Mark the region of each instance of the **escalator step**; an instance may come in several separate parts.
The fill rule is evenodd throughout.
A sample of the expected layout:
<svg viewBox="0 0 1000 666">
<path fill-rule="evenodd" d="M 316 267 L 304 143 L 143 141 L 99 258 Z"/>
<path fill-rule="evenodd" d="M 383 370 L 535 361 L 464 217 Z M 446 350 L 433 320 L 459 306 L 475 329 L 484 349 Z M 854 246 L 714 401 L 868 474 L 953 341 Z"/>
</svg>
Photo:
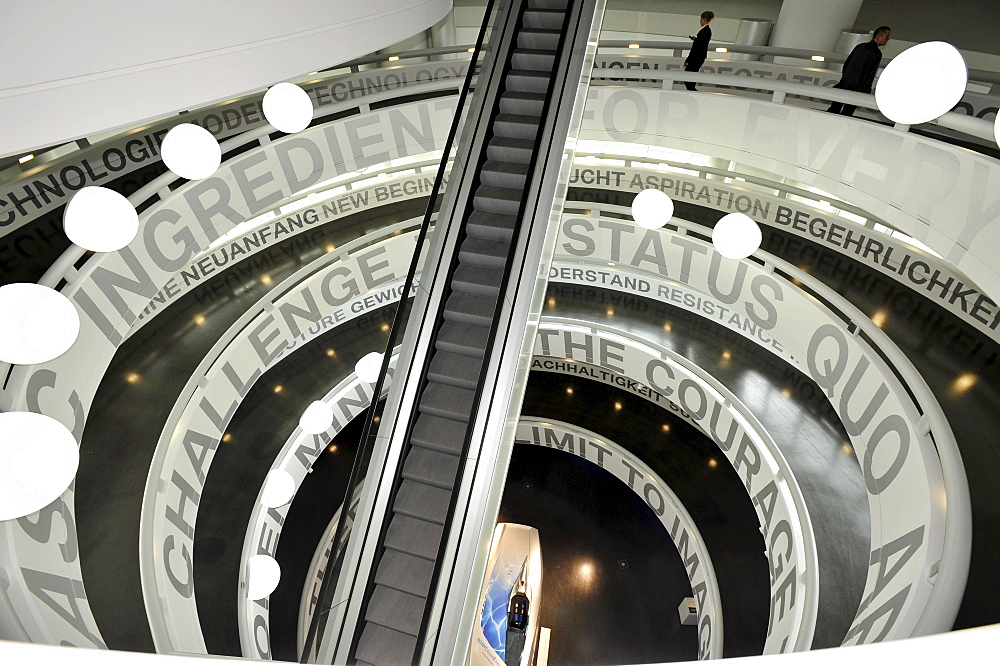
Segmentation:
<svg viewBox="0 0 1000 666">
<path fill-rule="evenodd" d="M 565 10 L 568 5 L 568 0 L 528 0 L 527 6 L 532 9 L 554 9 Z"/>
<path fill-rule="evenodd" d="M 533 70 L 551 72 L 554 66 L 555 58 L 555 52 L 550 50 L 534 49 L 517 49 L 513 52 L 512 59 L 512 68 L 519 69 Z"/>
<path fill-rule="evenodd" d="M 539 129 L 539 120 L 538 116 L 517 114 L 501 114 L 495 119 L 493 127 L 495 136 L 526 139 L 533 140 L 537 137 Z"/>
<path fill-rule="evenodd" d="M 511 243 L 467 237 L 462 243 L 459 254 L 459 258 L 462 263 L 496 269 L 505 269 Z"/>
<path fill-rule="evenodd" d="M 441 489 L 407 480 L 403 480 L 397 493 L 393 508 L 396 513 L 438 524 L 443 526 L 446 519 L 451 496 L 450 492 Z"/>
<path fill-rule="evenodd" d="M 540 116 L 543 110 L 547 95 L 539 93 L 530 93 L 511 91 L 506 91 L 501 95 L 500 104 L 500 109 L 501 113 L 511 113 L 515 114 Z"/>
<path fill-rule="evenodd" d="M 558 47 L 561 30 L 545 29 L 521 29 L 518 34 L 517 42 L 518 48 L 555 51 Z"/>
<path fill-rule="evenodd" d="M 438 351 L 434 356 L 428 369 L 428 379 L 435 382 L 467 389 L 473 390 L 477 387 L 482 364 L 469 356 Z"/>
<path fill-rule="evenodd" d="M 378 585 L 373 592 L 366 611 L 365 620 L 416 637 L 419 631 L 426 600 L 424 597 L 413 595 L 386 587 Z"/>
<path fill-rule="evenodd" d="M 489 240 L 499 240 L 510 242 L 513 238 L 514 230 L 517 224 L 517 218 L 513 216 L 494 214 L 476 211 L 469 216 L 466 228 L 467 234 L 471 237 L 481 238 Z"/>
<path fill-rule="evenodd" d="M 465 265 L 460 265 L 453 274 L 452 285 L 453 290 L 461 292 L 490 297 L 496 299 L 500 292 L 500 286 L 503 276 L 503 271 Z"/>
<path fill-rule="evenodd" d="M 417 644 L 416 637 L 376 624 L 367 624 L 362 633 L 355 656 L 359 663 L 368 663 L 374 666 L 383 666 L 405 664 L 410 664 L 413 660 Z"/>
<path fill-rule="evenodd" d="M 403 469 L 403 478 L 445 489 L 450 491 L 455 484 L 460 458 L 457 456 L 418 447 L 412 447 L 407 454 Z"/>
<path fill-rule="evenodd" d="M 465 422 L 471 412 L 475 391 L 441 384 L 433 382 L 428 382 L 420 399 L 419 412 Z"/>
<path fill-rule="evenodd" d="M 509 215 L 517 215 L 520 208 L 523 190 L 519 189 L 484 186 L 479 186 L 476 191 L 474 197 L 474 206 L 476 210 Z"/>
<path fill-rule="evenodd" d="M 422 413 L 418 418 L 412 432 L 410 441 L 414 445 L 441 451 L 455 455 L 462 455 L 468 426 L 466 422 L 461 422 Z"/>
<path fill-rule="evenodd" d="M 505 78 L 504 84 L 506 90 L 521 92 L 547 93 L 551 76 L 549 72 L 530 70 L 510 70 Z"/>
<path fill-rule="evenodd" d="M 487 146 L 487 160 L 528 164 L 534 159 L 534 141 L 530 140 L 501 137 L 492 137 Z"/>
<path fill-rule="evenodd" d="M 426 596 L 429 589 L 434 566 L 433 561 L 407 554 L 400 551 L 390 550 L 384 550 L 375 575 L 375 583 L 417 596 Z"/>
<path fill-rule="evenodd" d="M 566 12 L 558 9 L 540 9 L 528 8 L 523 15 L 523 27 L 529 29 L 540 29 L 557 30 L 561 28 L 565 22 Z"/>
<path fill-rule="evenodd" d="M 480 172 L 480 181 L 483 185 L 510 188 L 523 188 L 526 182 L 529 165 L 516 163 L 495 161 L 486 161 Z"/>
<path fill-rule="evenodd" d="M 440 327 L 435 343 L 435 347 L 438 351 L 452 353 L 466 356 L 476 360 L 482 359 L 485 355 L 485 348 L 489 341 L 490 327 L 473 325 L 447 321 Z"/>
<path fill-rule="evenodd" d="M 439 525 L 400 514 L 395 514 L 392 519 L 385 538 L 386 547 L 430 560 L 436 559 L 443 533 L 443 526 Z"/>
<path fill-rule="evenodd" d="M 452 292 L 447 301 L 443 314 L 445 320 L 480 326 L 487 326 L 491 324 L 496 303 L 494 299 L 457 292 Z M 484 241 L 488 242 L 498 242 L 496 241 Z"/>
</svg>

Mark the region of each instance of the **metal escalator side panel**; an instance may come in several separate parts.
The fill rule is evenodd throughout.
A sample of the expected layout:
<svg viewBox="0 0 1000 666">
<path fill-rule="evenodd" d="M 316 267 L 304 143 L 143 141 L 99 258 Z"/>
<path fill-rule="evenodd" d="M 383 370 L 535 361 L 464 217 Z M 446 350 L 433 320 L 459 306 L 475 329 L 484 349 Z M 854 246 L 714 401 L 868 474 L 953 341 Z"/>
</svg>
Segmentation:
<svg viewBox="0 0 1000 666">
<path fill-rule="evenodd" d="M 511 33 L 507 0 L 490 0 L 469 73 L 448 144 L 455 150 L 446 149 L 424 226 L 425 241 L 418 246 L 407 284 L 412 283 L 413 302 L 411 320 L 404 326 L 399 326 L 399 314 L 390 335 L 390 345 L 400 344 L 399 361 L 376 434 L 372 429 L 371 459 L 356 466 L 365 480 L 359 500 L 355 524 L 344 552 L 344 564 L 342 573 L 323 582 L 331 588 L 320 593 L 324 601 L 323 629 L 313 628 L 309 636 L 317 635 L 316 643 L 301 656 L 302 662 L 323 663 L 346 663 L 353 651 L 356 626 L 363 621 L 365 591 L 377 564 L 374 548 L 391 532 L 391 510 L 394 500 L 419 506 L 412 517 L 442 526 L 448 507 L 448 493 L 440 489 L 421 487 L 409 480 L 397 481 L 402 465 L 401 431 L 395 427 L 397 413 L 408 413 L 415 403 L 414 379 L 422 376 L 433 320 L 419 313 L 438 312 L 441 297 L 433 288 L 434 283 L 444 278 L 455 243 L 449 235 L 449 210 L 462 204 L 463 180 L 471 177 L 465 172 L 475 145 L 482 108 L 489 104 L 501 73 L 497 73 L 498 46 L 504 34 Z M 454 157 L 454 187 L 443 185 L 442 174 L 449 155 Z M 430 224 L 438 209 L 440 214 L 437 224 Z M 422 273 L 415 269 L 423 265 Z"/>
<path fill-rule="evenodd" d="M 401 330 L 401 354 L 381 419 L 371 460 L 366 467 L 368 480 L 358 508 L 358 515 L 344 559 L 351 564 L 336 582 L 336 590 L 330 595 L 329 610 L 332 628 L 315 654 L 315 660 L 325 663 L 344 663 L 355 660 L 357 628 L 363 624 L 372 590 L 370 583 L 380 563 L 381 544 L 388 541 L 395 517 L 405 516 L 440 526 L 445 522 L 449 505 L 449 492 L 401 477 L 411 424 L 408 416 L 414 412 L 429 360 L 438 314 L 444 304 L 439 284 L 446 283 L 457 244 L 455 233 L 461 219 L 452 220 L 454 211 L 464 211 L 471 193 L 475 170 L 483 144 L 484 111 L 493 107 L 506 59 L 504 43 L 509 43 L 515 31 L 508 2 L 497 0 L 490 2 L 476 55 L 478 83 L 466 104 L 468 111 L 464 124 L 456 122 L 453 132 L 457 148 L 449 154 L 454 156 L 454 166 L 443 195 L 434 190 L 441 207 L 436 223 L 420 250 L 424 255 L 414 262 L 424 267 L 413 283 L 412 319 Z M 506 225 L 488 214 L 480 220 L 488 234 L 503 234 Z M 486 39 L 487 26 L 492 26 L 492 37 Z M 396 323 L 391 339 L 396 339 Z M 390 663 L 397 658 L 388 654 Z"/>
<path fill-rule="evenodd" d="M 386 474 L 378 494 L 387 512 L 376 538 L 367 538 L 374 574 L 361 601 L 351 599 L 360 619 L 348 660 L 374 664 L 448 662 L 456 653 L 450 633 L 455 627 L 442 614 L 446 597 L 463 595 L 471 579 L 458 574 L 469 562 L 458 560 L 457 535 L 480 526 L 486 513 L 481 497 L 472 501 L 474 481 L 491 472 L 501 429 L 496 416 L 508 412 L 516 363 L 510 359 L 523 347 L 527 314 L 522 291 L 534 286 L 558 177 L 552 177 L 562 158 L 566 132 L 560 113 L 572 108 L 581 64 L 572 51 L 583 21 L 589 34 L 597 2 L 565 3 L 570 11 L 556 7 L 561 0 L 528 0 L 511 7 L 515 15 L 499 44 L 493 74 L 502 70 L 502 83 L 480 95 L 482 112 L 463 164 L 462 187 L 452 191 L 449 222 L 436 227 L 440 247 L 433 281 L 423 280 L 417 299 L 424 315 L 419 328 L 406 329 L 413 350 L 406 380 L 393 389 L 404 398 L 393 414 L 389 449 L 397 454 L 396 474 Z M 411 519 L 406 545 L 389 533 L 402 518 Z M 419 628 L 413 619 L 421 602 L 425 605 Z M 567 80 L 574 90 L 569 106 L 566 102 Z M 405 602 L 406 612 L 394 613 L 393 604 Z"/>
<path fill-rule="evenodd" d="M 428 349 L 424 365 L 434 367 L 437 374 L 427 373 L 419 390 L 416 419 L 407 419 L 415 431 L 431 418 L 464 425 L 467 434 L 481 396 L 483 363 L 491 340 L 498 331 L 495 322 L 491 327 L 484 316 L 477 320 L 466 319 L 469 302 L 456 311 L 448 299 L 434 331 L 433 348 Z M 494 162 L 485 173 L 501 175 L 503 182 L 477 176 L 476 188 L 466 203 L 463 217 L 472 222 L 477 215 L 522 216 L 531 197 L 525 187 L 538 155 L 541 117 L 536 114 L 501 114 L 499 100 L 488 106 L 491 125 L 480 135 L 486 148 L 476 161 L 472 152 L 468 165 Z M 364 623 L 360 627 L 351 656 L 366 663 L 405 663 L 407 655 L 418 658 L 413 640 L 425 636 L 430 614 L 426 610 L 424 624 L 414 636 L 385 606 L 392 601 L 387 589 L 396 589 L 418 569 L 416 560 L 401 557 L 382 541 L 376 548 L 377 568 L 374 582 L 369 584 L 363 609 Z M 450 236 L 461 249 L 450 263 L 450 281 L 441 285 L 445 297 L 476 297 L 490 304 L 480 310 L 503 310 L 501 296 L 513 261 L 510 242 L 503 253 L 464 231 L 464 225 Z M 547 58 L 537 53 L 509 52 L 503 83 L 499 88 L 501 99 L 505 93 L 551 94 L 556 57 Z M 531 0 L 519 13 L 519 28 L 563 35 L 566 11 L 531 9 Z M 416 472 L 430 453 L 421 441 L 412 438 L 400 444 L 403 461 L 403 484 L 409 483 L 406 493 L 416 492 L 412 484 L 430 487 Z M 449 470 L 438 477 L 438 485 L 452 486 L 456 483 L 460 457 L 442 461 Z M 417 507 L 398 503 L 404 488 L 397 484 L 399 492 L 393 506 L 393 517 L 405 512 L 413 513 Z M 437 362 L 439 353 L 454 365 L 474 368 L 474 372 L 456 371 L 454 375 Z M 544 67 L 549 70 L 513 69 L 517 64 Z M 448 444 L 440 434 L 435 442 L 437 450 Z M 480 376 L 479 392 L 470 388 L 476 375 Z M 422 544 L 422 540 L 432 538 L 417 534 L 423 548 L 433 548 L 433 543 Z M 438 566 L 438 556 L 432 561 L 424 560 L 422 566 Z M 440 556 L 444 545 L 436 533 Z M 477 458 L 463 447 L 463 455 Z M 435 580 L 441 569 L 439 565 L 432 575 Z M 415 587 L 410 592 L 431 593 Z M 453 497 L 451 514 L 457 502 Z"/>
<path fill-rule="evenodd" d="M 597 38 L 603 13 L 603 0 L 577 2 L 567 21 L 568 26 L 552 91 L 544 104 L 548 105 L 546 121 L 541 130 L 540 149 L 537 155 L 519 234 L 513 239 L 512 262 L 508 267 L 503 301 L 493 326 L 497 334 L 487 355 L 483 383 L 486 388 L 478 398 L 464 473 L 455 489 L 455 507 L 444 553 L 438 565 L 442 569 L 436 590 L 421 664 L 463 664 L 468 653 L 472 626 L 478 615 L 479 586 L 486 564 L 486 546 L 495 523 L 512 442 L 506 428 L 518 415 L 528 365 L 520 361 L 530 356 L 530 348 L 545 292 L 534 289 L 547 278 L 547 264 L 554 245 L 556 226 L 551 223 L 561 216 L 552 203 L 564 198 L 571 161 L 564 157 L 572 152 L 565 143 L 572 126 L 578 129 L 583 109 L 583 68 L 591 66 L 594 52 L 591 42 Z"/>
</svg>

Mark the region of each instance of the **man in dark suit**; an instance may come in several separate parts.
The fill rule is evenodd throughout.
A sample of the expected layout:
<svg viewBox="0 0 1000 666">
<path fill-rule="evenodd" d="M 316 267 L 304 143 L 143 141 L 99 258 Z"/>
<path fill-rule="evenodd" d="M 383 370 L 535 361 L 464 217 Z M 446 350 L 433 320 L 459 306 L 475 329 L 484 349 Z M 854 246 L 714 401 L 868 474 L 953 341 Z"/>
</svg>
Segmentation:
<svg viewBox="0 0 1000 666">
<path fill-rule="evenodd" d="M 874 31 L 872 40 L 855 47 L 846 60 L 843 66 L 841 79 L 834 88 L 866 93 L 871 93 L 873 81 L 879 64 L 882 58 L 880 47 L 889 41 L 891 29 L 887 26 L 880 26 Z M 833 102 L 829 108 L 828 112 L 851 116 L 857 107 L 839 102 Z"/>
<path fill-rule="evenodd" d="M 692 72 L 696 72 L 700 69 L 707 57 L 707 52 L 712 33 L 709 24 L 714 17 L 713 11 L 706 11 L 701 14 L 700 21 L 701 28 L 696 37 L 689 34 L 689 38 L 693 40 L 693 44 L 688 56 L 684 63 L 685 71 Z M 691 91 L 697 90 L 693 82 L 684 82 L 687 89 Z"/>
</svg>

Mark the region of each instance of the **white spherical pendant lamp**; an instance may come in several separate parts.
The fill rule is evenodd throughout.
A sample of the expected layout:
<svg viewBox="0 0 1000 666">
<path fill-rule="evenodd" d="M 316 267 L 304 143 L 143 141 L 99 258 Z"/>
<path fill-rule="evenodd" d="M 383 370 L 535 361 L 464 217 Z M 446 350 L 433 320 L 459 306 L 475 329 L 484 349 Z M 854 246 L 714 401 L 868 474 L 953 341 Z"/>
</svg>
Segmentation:
<svg viewBox="0 0 1000 666">
<path fill-rule="evenodd" d="M 263 599 L 272 593 L 280 581 L 280 566 L 274 558 L 265 554 L 258 554 L 248 557 L 246 570 L 247 582 L 247 599 L 253 600 Z"/>
<path fill-rule="evenodd" d="M 355 366 L 355 370 L 359 380 L 369 383 L 374 383 L 378 380 L 383 359 L 383 354 L 378 352 L 370 352 L 360 359 Z"/>
<path fill-rule="evenodd" d="M 189 123 L 182 123 L 172 128 L 164 138 L 161 147 L 161 153 L 165 166 L 177 175 L 188 180 L 198 180 L 210 177 L 218 168 L 221 163 L 221 148 L 215 138 L 205 128 Z"/>
<path fill-rule="evenodd" d="M 667 224 L 673 215 L 674 204 L 671 198 L 665 193 L 656 189 L 645 189 L 634 198 L 631 208 L 633 218 L 638 225 L 646 229 L 658 229 Z"/>
<path fill-rule="evenodd" d="M 109 252 L 118 250 L 126 246 L 135 238 L 139 225 L 137 211 L 128 199 L 119 193 L 104 187 L 91 186 L 83 188 L 74 194 L 65 208 L 64 217 L 64 229 L 67 236 L 72 242 L 85 249 L 97 252 Z"/>
<path fill-rule="evenodd" d="M 909 125 L 924 123 L 936 119 L 953 108 L 965 94 L 968 76 L 968 71 L 964 58 L 956 48 L 947 42 L 936 41 L 918 44 L 897 55 L 884 69 L 877 82 L 875 92 L 876 103 L 880 112 L 894 122 Z"/>
<path fill-rule="evenodd" d="M 333 422 L 333 411 L 331 407 L 322 401 L 313 401 L 306 409 L 301 416 L 299 422 L 300 428 L 308 434 L 316 435 L 324 432 L 329 429 Z"/>
<path fill-rule="evenodd" d="M 0 521 L 15 519 L 33 514 L 57 499 L 68 487 L 76 475 L 79 462 L 78 444 L 72 434 L 63 424 L 48 416 L 30 412 L 0 412 L 0 513 Z"/>
<path fill-rule="evenodd" d="M 732 259 L 741 259 L 747 257 L 759 248 L 762 240 L 762 233 L 760 228 L 754 220 L 742 213 L 730 213 L 721 218 L 716 224 L 712 233 L 712 239 L 715 249 L 725 257 Z"/>
<path fill-rule="evenodd" d="M 271 471 L 267 474 L 262 488 L 260 501 L 262 506 L 269 508 L 277 508 L 285 505 L 291 500 L 295 492 L 295 483 L 293 477 L 285 470 L 276 469 Z"/>
<path fill-rule="evenodd" d="M 33 364 L 47 362 L 65 353 L 75 342 L 80 328 L 79 314 L 74 304 L 62 294 L 48 287 L 33 283 L 11 283 L 0 287 L 0 311 L 3 315 L 3 323 L 0 327 L 0 360 L 12 364 Z"/>
<path fill-rule="evenodd" d="M 263 109 L 265 117 L 269 123 L 281 132 L 294 133 L 304 130 L 312 120 L 313 112 L 312 103 L 307 93 L 300 86 L 287 82 L 283 82 L 271 87 L 265 94 L 263 98 Z"/>
</svg>

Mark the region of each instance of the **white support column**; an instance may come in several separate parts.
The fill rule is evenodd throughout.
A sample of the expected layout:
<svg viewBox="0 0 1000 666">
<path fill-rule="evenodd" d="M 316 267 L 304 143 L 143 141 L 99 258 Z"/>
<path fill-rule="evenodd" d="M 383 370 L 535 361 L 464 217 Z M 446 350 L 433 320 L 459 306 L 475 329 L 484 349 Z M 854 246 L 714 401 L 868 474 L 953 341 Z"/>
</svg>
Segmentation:
<svg viewBox="0 0 1000 666">
<path fill-rule="evenodd" d="M 454 13 L 454 8 L 440 21 L 429 29 L 430 35 L 431 46 L 435 48 L 440 47 L 448 47 L 457 45 L 456 38 L 456 27 Z"/>
<path fill-rule="evenodd" d="M 770 41 L 772 46 L 813 50 L 817 52 L 830 52 L 834 50 L 842 30 L 852 28 L 858 15 L 863 0 L 784 0 Z M 775 62 L 783 62 L 802 64 L 799 60 L 775 58 Z"/>
</svg>

